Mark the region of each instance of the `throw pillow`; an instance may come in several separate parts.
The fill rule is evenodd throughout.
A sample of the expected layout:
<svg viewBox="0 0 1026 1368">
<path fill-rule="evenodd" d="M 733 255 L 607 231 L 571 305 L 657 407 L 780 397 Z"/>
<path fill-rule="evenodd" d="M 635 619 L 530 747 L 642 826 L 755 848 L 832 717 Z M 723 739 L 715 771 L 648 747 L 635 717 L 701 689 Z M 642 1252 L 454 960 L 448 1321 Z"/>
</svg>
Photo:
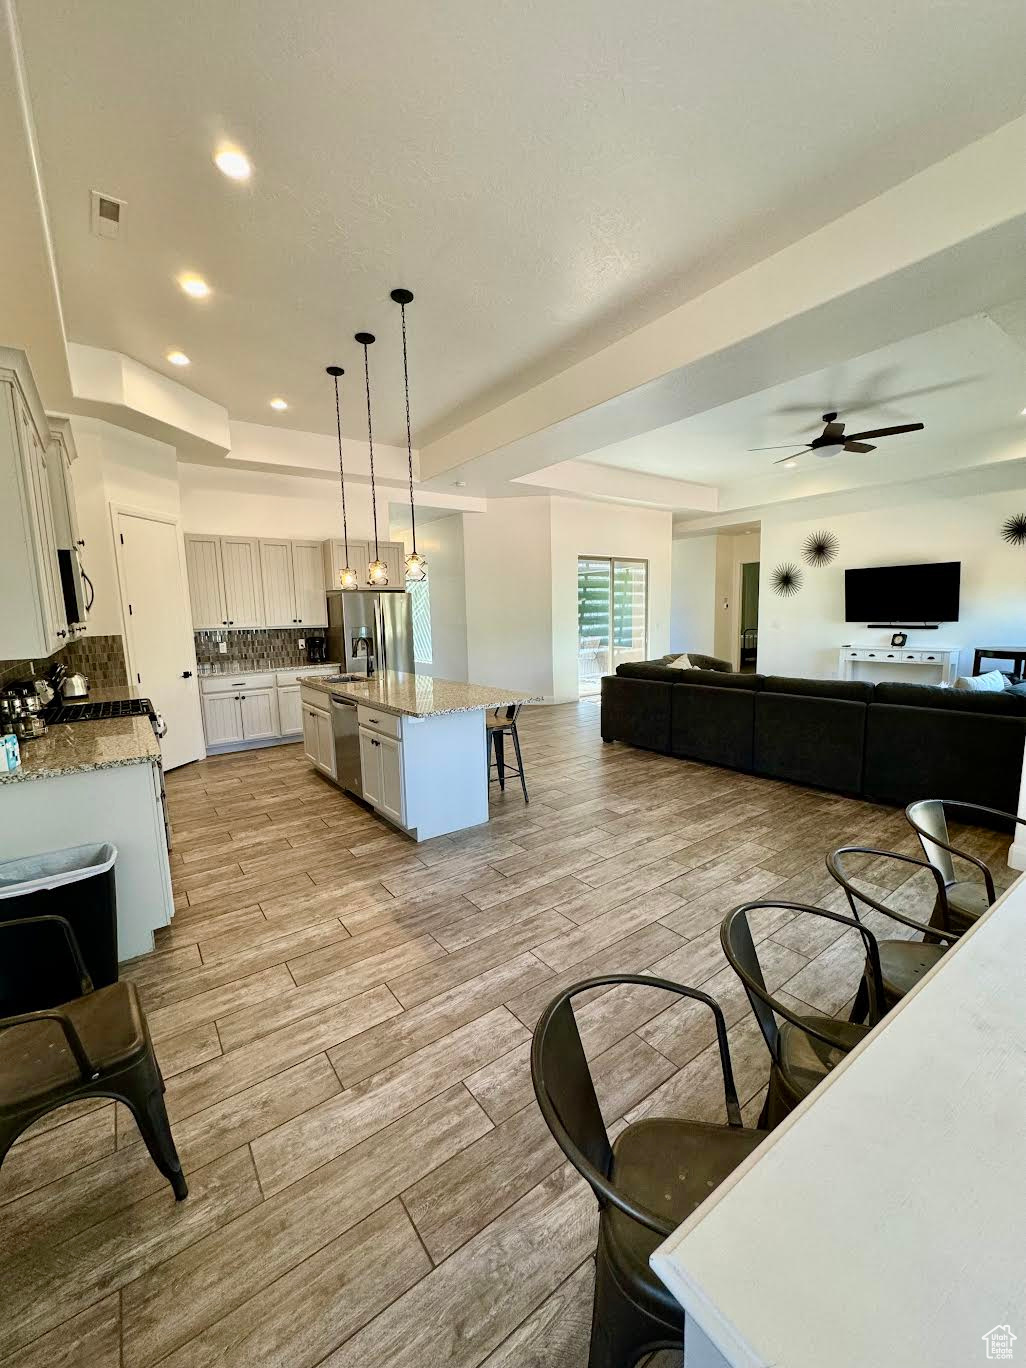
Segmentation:
<svg viewBox="0 0 1026 1368">
<path fill-rule="evenodd" d="M 1000 671 L 995 670 L 975 677 L 957 677 L 954 688 L 978 692 L 1003 692 L 1006 686 L 1005 678 Z"/>
<path fill-rule="evenodd" d="M 667 667 L 685 670 L 695 668 L 686 653 L 674 659 L 667 661 Z"/>
</svg>

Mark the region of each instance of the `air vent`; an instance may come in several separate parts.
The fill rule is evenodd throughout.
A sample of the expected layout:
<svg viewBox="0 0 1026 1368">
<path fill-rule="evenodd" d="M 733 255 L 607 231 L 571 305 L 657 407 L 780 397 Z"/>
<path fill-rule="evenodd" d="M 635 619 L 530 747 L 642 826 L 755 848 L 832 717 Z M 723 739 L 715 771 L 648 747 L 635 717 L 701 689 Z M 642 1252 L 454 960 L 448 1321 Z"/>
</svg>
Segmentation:
<svg viewBox="0 0 1026 1368">
<path fill-rule="evenodd" d="M 95 190 L 91 194 L 91 230 L 97 236 L 105 238 L 118 238 L 120 230 L 122 212 L 126 203 Z"/>
</svg>

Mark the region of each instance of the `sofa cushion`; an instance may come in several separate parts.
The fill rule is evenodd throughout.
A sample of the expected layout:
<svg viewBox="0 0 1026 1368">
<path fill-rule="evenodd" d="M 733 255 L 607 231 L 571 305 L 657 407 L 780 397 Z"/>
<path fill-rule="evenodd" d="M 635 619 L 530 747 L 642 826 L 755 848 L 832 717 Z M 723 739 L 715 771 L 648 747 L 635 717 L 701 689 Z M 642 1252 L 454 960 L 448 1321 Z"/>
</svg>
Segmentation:
<svg viewBox="0 0 1026 1368">
<path fill-rule="evenodd" d="M 770 676 L 765 676 L 763 683 L 763 691 L 795 696 L 845 700 L 866 703 L 872 702 L 875 686 L 870 682 L 850 680 L 826 680 Z"/>
<path fill-rule="evenodd" d="M 616 677 L 660 682 L 669 684 L 679 682 L 686 675 L 691 676 L 695 671 L 685 671 L 670 667 L 658 661 L 645 661 L 641 662 L 625 662 L 618 665 L 616 671 Z"/>
<path fill-rule="evenodd" d="M 997 693 L 957 690 L 936 686 L 899 683 L 881 683 L 876 686 L 874 704 L 886 704 L 898 706 L 938 709 L 1016 717 L 1026 717 L 1026 698 L 1007 690 Z"/>
<path fill-rule="evenodd" d="M 863 699 L 797 692 L 769 691 L 773 680 L 767 679 L 767 688 L 755 695 L 755 711 L 753 765 L 755 772 L 770 777 L 857 795 L 862 787 L 866 717 L 868 709 Z"/>
<path fill-rule="evenodd" d="M 753 690 L 733 687 L 717 688 L 710 684 L 695 686 L 691 682 L 700 671 L 687 672 L 687 683 L 679 683 L 671 689 L 671 749 L 673 754 L 742 770 L 751 770 L 755 694 Z M 738 676 L 720 676 L 725 680 Z"/>
<path fill-rule="evenodd" d="M 728 673 L 733 672 L 730 663 L 722 659 L 694 652 L 686 652 L 692 668 L 711 670 Z M 670 664 L 674 661 L 682 658 L 681 653 L 677 652 L 672 652 L 660 658 L 657 663 Z"/>
<path fill-rule="evenodd" d="M 958 676 L 953 685 L 955 689 L 973 692 L 1002 692 L 1008 685 L 1005 675 L 996 669 L 976 676 Z"/>
<path fill-rule="evenodd" d="M 690 686 L 706 686 L 723 689 L 732 689 L 747 692 L 756 692 L 764 687 L 764 677 L 754 673 L 730 673 L 701 669 L 696 669 L 677 675 L 677 684 L 685 683 Z"/>
<path fill-rule="evenodd" d="M 601 681 L 601 736 L 608 741 L 621 741 L 637 746 L 666 753 L 670 751 L 672 688 L 668 683 L 606 675 Z"/>
</svg>

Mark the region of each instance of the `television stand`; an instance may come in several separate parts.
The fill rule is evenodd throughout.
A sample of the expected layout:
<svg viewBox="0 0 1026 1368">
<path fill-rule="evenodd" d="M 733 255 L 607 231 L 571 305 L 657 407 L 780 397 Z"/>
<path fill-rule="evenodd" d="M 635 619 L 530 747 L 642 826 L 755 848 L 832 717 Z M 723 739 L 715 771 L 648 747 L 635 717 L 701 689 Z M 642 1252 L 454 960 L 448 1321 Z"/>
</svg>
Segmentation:
<svg viewBox="0 0 1026 1368">
<path fill-rule="evenodd" d="M 847 680 L 863 680 L 869 682 L 900 682 L 905 678 L 907 682 L 952 685 L 957 677 L 960 647 L 951 646 L 926 648 L 865 646 L 849 644 L 840 647 L 838 677 Z"/>
</svg>

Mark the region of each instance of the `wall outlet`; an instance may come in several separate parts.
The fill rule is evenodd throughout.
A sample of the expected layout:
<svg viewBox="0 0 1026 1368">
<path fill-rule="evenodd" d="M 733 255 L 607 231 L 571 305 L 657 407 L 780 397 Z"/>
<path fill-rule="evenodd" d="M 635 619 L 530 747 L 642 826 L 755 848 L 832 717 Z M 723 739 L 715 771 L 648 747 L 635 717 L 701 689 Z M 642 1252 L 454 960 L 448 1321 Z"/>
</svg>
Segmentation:
<svg viewBox="0 0 1026 1368">
<path fill-rule="evenodd" d="M 222 640 L 217 643 L 219 653 L 223 654 L 227 654 L 227 641 Z"/>
<path fill-rule="evenodd" d="M 306 641 L 304 637 L 299 637 L 297 644 L 299 649 L 304 649 L 306 645 Z"/>
</svg>

